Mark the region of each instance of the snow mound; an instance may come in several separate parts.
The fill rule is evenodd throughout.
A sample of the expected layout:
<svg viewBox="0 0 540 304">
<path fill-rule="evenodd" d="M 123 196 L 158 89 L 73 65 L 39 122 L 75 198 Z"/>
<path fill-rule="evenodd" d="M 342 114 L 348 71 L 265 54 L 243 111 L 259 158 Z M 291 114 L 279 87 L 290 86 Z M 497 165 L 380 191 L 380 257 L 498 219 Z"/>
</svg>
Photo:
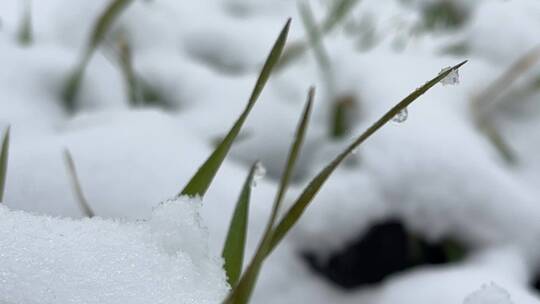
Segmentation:
<svg viewBox="0 0 540 304">
<path fill-rule="evenodd" d="M 162 203 L 154 210 L 152 218 L 148 221 L 131 222 L 96 218 L 79 220 L 57 218 L 33 215 L 22 211 L 12 211 L 0 205 L 0 247 L 0 303 L 111 303 L 218 303 L 228 291 L 220 257 L 208 254 L 206 230 L 200 225 L 199 214 L 200 200 L 180 198 Z"/>
<path fill-rule="evenodd" d="M 490 284 L 486 284 L 481 287 L 481 289 L 476 291 L 471 294 L 464 300 L 464 304 L 514 304 L 511 300 L 510 295 L 506 290 L 491 282 Z"/>
</svg>

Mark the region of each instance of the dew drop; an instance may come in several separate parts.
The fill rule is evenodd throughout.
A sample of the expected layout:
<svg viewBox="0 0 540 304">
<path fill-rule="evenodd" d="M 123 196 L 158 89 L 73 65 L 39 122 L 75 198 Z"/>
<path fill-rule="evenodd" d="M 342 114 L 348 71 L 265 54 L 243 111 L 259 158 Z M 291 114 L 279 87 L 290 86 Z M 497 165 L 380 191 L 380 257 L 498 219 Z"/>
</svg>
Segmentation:
<svg viewBox="0 0 540 304">
<path fill-rule="evenodd" d="M 255 166 L 255 169 L 252 181 L 252 187 L 256 187 L 259 180 L 263 179 L 266 174 L 266 169 L 261 162 L 257 162 Z"/>
<path fill-rule="evenodd" d="M 403 109 L 395 115 L 392 119 L 393 122 L 402 123 L 406 121 L 408 117 L 408 112 L 407 108 L 405 108 Z"/>
<path fill-rule="evenodd" d="M 458 69 L 455 69 L 449 73 L 446 77 L 441 80 L 441 84 L 444 86 L 449 85 L 455 85 L 460 83 L 459 77 L 459 73 Z M 441 70 L 439 74 L 439 75 L 450 70 L 453 67 L 447 67 L 442 69 Z"/>
</svg>

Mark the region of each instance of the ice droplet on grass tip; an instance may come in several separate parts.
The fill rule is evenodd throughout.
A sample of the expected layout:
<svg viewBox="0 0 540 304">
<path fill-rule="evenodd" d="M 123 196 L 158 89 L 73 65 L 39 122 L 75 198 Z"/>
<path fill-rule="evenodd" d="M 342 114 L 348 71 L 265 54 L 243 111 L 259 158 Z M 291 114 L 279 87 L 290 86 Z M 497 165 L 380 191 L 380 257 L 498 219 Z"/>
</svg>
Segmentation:
<svg viewBox="0 0 540 304">
<path fill-rule="evenodd" d="M 444 86 L 449 85 L 455 85 L 460 83 L 459 76 L 459 70 L 457 69 L 455 69 L 449 73 L 446 77 L 441 80 L 441 84 Z M 451 69 L 453 67 L 446 67 L 442 69 L 441 70 L 439 74 L 439 75 Z"/>
<path fill-rule="evenodd" d="M 466 304 L 513 304 L 509 293 L 504 289 L 493 283 L 488 284 L 484 284 L 480 289 L 472 293 L 466 297 L 463 303 Z"/>
<path fill-rule="evenodd" d="M 393 122 L 402 123 L 406 121 L 408 117 L 408 110 L 407 108 L 403 108 L 402 110 L 395 115 L 392 119 Z"/>
<path fill-rule="evenodd" d="M 257 162 L 256 165 L 252 182 L 252 187 L 256 187 L 259 180 L 263 179 L 266 174 L 266 169 L 261 162 Z"/>
</svg>

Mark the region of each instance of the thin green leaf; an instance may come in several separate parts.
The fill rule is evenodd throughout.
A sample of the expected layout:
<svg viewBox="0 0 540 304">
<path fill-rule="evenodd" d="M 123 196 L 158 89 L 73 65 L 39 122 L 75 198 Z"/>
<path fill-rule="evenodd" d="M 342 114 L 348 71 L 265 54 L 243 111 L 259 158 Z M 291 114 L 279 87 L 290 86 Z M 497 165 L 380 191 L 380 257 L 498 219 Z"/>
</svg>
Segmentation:
<svg viewBox="0 0 540 304">
<path fill-rule="evenodd" d="M 107 7 L 98 19 L 95 25 L 88 43 L 88 49 L 93 51 L 97 48 L 104 38 L 109 31 L 113 23 L 117 19 L 121 12 L 125 10 L 134 0 L 113 0 Z"/>
<path fill-rule="evenodd" d="M 298 8 L 308 39 L 308 41 L 314 51 L 315 57 L 320 66 L 322 70 L 328 70 L 330 66 L 330 60 L 328 55 L 324 47 L 322 40 L 321 33 L 318 27 L 314 18 L 313 13 L 308 3 L 308 2 L 303 1 L 298 3 Z"/>
<path fill-rule="evenodd" d="M 334 77 L 328 53 L 324 47 L 320 31 L 317 25 L 310 6 L 309 6 L 308 2 L 298 2 L 298 8 L 303 24 L 308 37 L 308 42 L 311 47 L 320 71 L 320 75 L 327 91 L 330 96 L 335 95 Z"/>
<path fill-rule="evenodd" d="M 114 22 L 123 10 L 127 8 L 134 0 L 112 0 L 97 20 L 94 26 L 89 39 L 79 62 L 76 67 L 70 75 L 64 87 L 62 94 L 66 110 L 71 113 L 75 110 L 75 102 L 85 70 L 93 54 L 102 41 Z"/>
<path fill-rule="evenodd" d="M 284 216 L 275 229 L 272 238 L 270 246 L 270 252 L 274 249 L 296 223 L 302 214 L 329 177 L 340 164 L 367 139 L 409 105 L 452 72 L 458 69 L 468 61 L 464 61 L 440 74 L 413 92 L 393 107 L 363 133 L 340 154 L 311 181 Z"/>
<path fill-rule="evenodd" d="M 133 65 L 133 60 L 132 51 L 128 41 L 124 35 L 119 35 L 117 43 L 118 47 L 118 61 L 120 65 L 120 69 L 122 73 L 124 79 L 128 97 L 130 102 L 132 106 L 139 106 L 143 102 L 142 98 L 142 94 L 139 88 L 138 79 L 135 72 Z"/>
<path fill-rule="evenodd" d="M 298 41 L 294 41 L 289 44 L 285 50 L 276 68 L 277 71 L 280 71 L 287 66 L 292 63 L 303 55 L 306 51 L 308 47 L 307 43 L 302 40 Z"/>
<path fill-rule="evenodd" d="M 10 131 L 10 127 L 8 126 L 5 132 L 4 138 L 2 144 L 1 152 L 0 157 L 0 202 L 3 202 L 5 190 L 6 181 L 8 164 L 9 152 Z"/>
<path fill-rule="evenodd" d="M 248 303 L 254 288 L 265 258 L 268 256 L 273 228 L 282 202 L 288 188 L 300 150 L 304 140 L 311 112 L 315 92 L 314 88 L 310 88 L 305 108 L 298 126 L 296 132 L 295 138 L 293 143 L 282 175 L 270 218 L 258 248 L 246 271 L 235 288 L 231 292 L 224 303 L 233 304 L 243 304 Z"/>
<path fill-rule="evenodd" d="M 88 217 L 94 217 L 95 214 L 88 203 L 84 195 L 76 169 L 75 164 L 72 157 L 70 152 L 66 148 L 64 151 L 64 155 L 66 166 L 76 197 L 78 203 L 79 203 L 80 207 L 84 214 Z"/>
<path fill-rule="evenodd" d="M 332 107 L 332 115 L 330 125 L 330 136 L 336 139 L 341 138 L 348 134 L 350 130 L 351 126 L 351 117 L 350 113 L 355 110 L 357 102 L 354 95 L 344 95 L 339 97 L 333 102 Z"/>
<path fill-rule="evenodd" d="M 286 23 L 275 43 L 262 69 L 249 99 L 246 107 L 242 113 L 221 143 L 199 169 L 179 195 L 198 196 L 204 196 L 218 170 L 228 153 L 235 139 L 239 133 L 252 108 L 255 104 L 269 78 L 272 71 L 281 56 L 288 34 L 291 20 L 289 19 Z"/>
<path fill-rule="evenodd" d="M 27 0 L 23 2 L 24 8 L 23 14 L 17 35 L 17 39 L 20 45 L 27 46 L 31 44 L 33 40 L 32 19 L 31 0 Z"/>
<path fill-rule="evenodd" d="M 229 285 L 233 287 L 236 285 L 240 277 L 243 265 L 246 239 L 249 213 L 250 198 L 253 181 L 257 167 L 260 165 L 257 161 L 251 168 L 243 186 L 239 199 L 238 199 L 230 225 L 222 253 L 222 256 L 224 260 L 224 268 L 228 278 Z"/>
</svg>

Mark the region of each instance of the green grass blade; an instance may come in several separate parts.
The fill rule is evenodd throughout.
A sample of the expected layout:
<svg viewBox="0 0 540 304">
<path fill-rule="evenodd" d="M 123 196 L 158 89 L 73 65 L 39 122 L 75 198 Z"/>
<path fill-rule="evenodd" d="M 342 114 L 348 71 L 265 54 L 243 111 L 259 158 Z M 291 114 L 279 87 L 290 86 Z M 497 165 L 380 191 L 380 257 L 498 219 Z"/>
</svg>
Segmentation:
<svg viewBox="0 0 540 304">
<path fill-rule="evenodd" d="M 289 19 L 279 35 L 271 51 L 266 60 L 257 80 L 246 107 L 226 136 L 220 144 L 205 162 L 198 170 L 179 195 L 198 196 L 204 196 L 212 181 L 234 142 L 250 112 L 256 102 L 269 78 L 274 67 L 279 60 L 285 44 L 289 30 L 291 20 Z"/>
<path fill-rule="evenodd" d="M 118 17 L 122 11 L 126 9 L 134 0 L 112 0 L 97 20 L 94 26 L 80 60 L 76 67 L 70 75 L 63 89 L 62 96 L 66 110 L 71 113 L 75 110 L 75 102 L 85 70 L 93 54 L 102 41 L 114 22 Z"/>
<path fill-rule="evenodd" d="M 283 54 L 281 59 L 276 67 L 276 70 L 279 71 L 291 64 L 305 53 L 308 47 L 306 42 L 302 40 L 298 41 L 295 41 L 289 44 L 285 50 Z"/>
<path fill-rule="evenodd" d="M 311 113 L 315 89 L 311 88 L 308 94 L 308 99 L 299 124 L 297 128 L 295 138 L 290 150 L 288 158 L 286 162 L 285 169 L 282 175 L 275 200 L 273 206 L 272 212 L 262 239 L 254 256 L 240 280 L 238 284 L 230 293 L 223 303 L 234 304 L 243 304 L 248 303 L 254 288 L 265 258 L 268 256 L 273 228 L 282 202 L 288 188 L 294 169 L 298 157 L 306 134 L 309 120 Z"/>
<path fill-rule="evenodd" d="M 100 16 L 95 24 L 90 38 L 88 42 L 88 50 L 93 52 L 100 44 L 103 40 L 105 36 L 109 31 L 111 27 L 114 22 L 119 16 L 134 0 L 112 0 L 102 14 Z"/>
<path fill-rule="evenodd" d="M 393 107 L 363 133 L 340 154 L 328 165 L 311 181 L 281 220 L 275 229 L 272 238 L 270 246 L 270 251 L 274 249 L 296 223 L 302 214 L 329 177 L 340 164 L 367 139 L 409 105 L 452 72 L 458 69 L 468 61 L 464 61 L 440 74 L 413 92 Z"/>
<path fill-rule="evenodd" d="M 222 254 L 224 261 L 224 268 L 228 278 L 228 281 L 231 287 L 235 287 L 240 277 L 243 265 L 249 213 L 250 198 L 253 181 L 257 167 L 260 165 L 257 161 L 251 168 L 243 186 L 240 196 L 237 202 L 229 228 Z"/>
<path fill-rule="evenodd" d="M 317 61 L 321 67 L 322 70 L 328 70 L 330 67 L 330 62 L 329 57 L 323 45 L 322 40 L 321 34 L 319 29 L 314 18 L 313 13 L 308 3 L 309 2 L 298 2 L 298 8 L 306 33 L 307 33 L 308 41 L 314 52 Z"/>
<path fill-rule="evenodd" d="M 0 157 L 0 202 L 3 202 L 5 190 L 8 163 L 9 153 L 10 130 L 10 127 L 8 126 L 5 132 L 4 138 L 2 144 L 1 152 Z"/>
<path fill-rule="evenodd" d="M 355 110 L 357 102 L 354 95 L 344 95 L 337 98 L 333 101 L 332 108 L 332 114 L 330 124 L 330 128 L 329 133 L 331 138 L 337 139 L 342 138 L 348 134 L 351 128 L 351 118 L 349 114 Z"/>
<path fill-rule="evenodd" d="M 72 157 L 70 152 L 66 148 L 64 151 L 64 156 L 68 173 L 70 177 L 76 197 L 78 203 L 79 203 L 80 207 L 84 214 L 88 217 L 94 217 L 95 215 L 84 195 L 76 169 L 75 164 Z"/>
<path fill-rule="evenodd" d="M 71 113 L 75 112 L 76 108 L 75 100 L 79 91 L 82 80 L 84 73 L 85 66 L 87 65 L 88 59 L 84 59 L 84 63 L 79 64 L 76 69 L 71 72 L 63 88 L 62 93 L 62 99 L 65 111 Z"/>
<path fill-rule="evenodd" d="M 32 21 L 32 17 L 31 0 L 27 0 L 23 2 L 24 8 L 23 15 L 21 19 L 21 23 L 20 23 L 18 32 L 17 37 L 19 44 L 26 46 L 30 45 L 33 41 Z"/>
<path fill-rule="evenodd" d="M 128 97 L 129 101 L 133 107 L 138 106 L 143 102 L 139 87 L 138 82 L 137 76 L 134 69 L 133 64 L 133 59 L 131 47 L 129 43 L 124 35 L 119 35 L 117 43 L 118 49 L 118 60 L 120 67 L 121 72 L 123 76 Z"/>
<path fill-rule="evenodd" d="M 311 8 L 307 2 L 298 2 L 298 9 L 308 38 L 308 42 L 313 52 L 316 61 L 320 70 L 320 74 L 328 94 L 332 96 L 335 95 L 334 75 L 331 67 L 330 58 L 323 44 L 321 33 L 317 25 Z"/>
<path fill-rule="evenodd" d="M 308 92 L 306 105 L 297 128 L 296 132 L 287 161 L 286 162 L 285 169 L 281 177 L 271 216 L 269 223 L 268 232 L 273 227 L 283 200 L 286 193 L 294 172 L 295 165 L 299 156 L 301 148 L 303 144 L 307 130 L 308 124 L 312 110 L 315 94 L 315 88 L 311 87 Z"/>
</svg>

